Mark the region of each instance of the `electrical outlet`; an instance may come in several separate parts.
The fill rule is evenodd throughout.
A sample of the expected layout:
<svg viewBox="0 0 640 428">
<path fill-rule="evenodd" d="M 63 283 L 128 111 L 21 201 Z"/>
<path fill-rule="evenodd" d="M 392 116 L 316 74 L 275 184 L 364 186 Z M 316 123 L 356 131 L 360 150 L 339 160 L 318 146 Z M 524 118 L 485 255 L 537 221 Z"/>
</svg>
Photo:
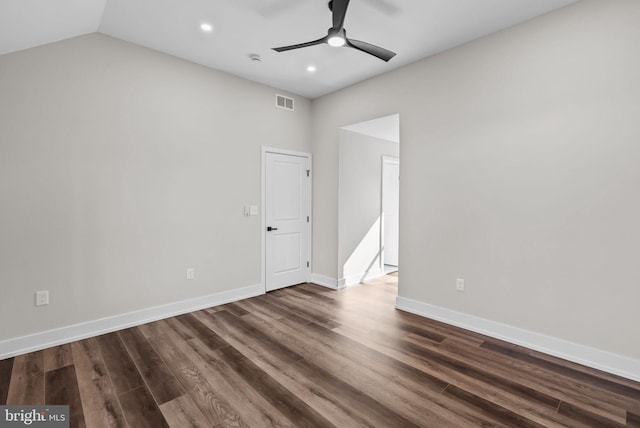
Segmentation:
<svg viewBox="0 0 640 428">
<path fill-rule="evenodd" d="M 457 278 L 456 281 L 456 290 L 461 292 L 465 291 L 465 288 L 464 279 L 460 278 Z"/>
<path fill-rule="evenodd" d="M 189 280 L 193 280 L 195 277 L 195 273 L 194 268 L 188 268 L 186 272 L 186 279 Z"/>
<path fill-rule="evenodd" d="M 36 292 L 36 306 L 41 306 L 50 304 L 49 303 L 49 292 L 47 291 L 40 291 Z"/>
</svg>

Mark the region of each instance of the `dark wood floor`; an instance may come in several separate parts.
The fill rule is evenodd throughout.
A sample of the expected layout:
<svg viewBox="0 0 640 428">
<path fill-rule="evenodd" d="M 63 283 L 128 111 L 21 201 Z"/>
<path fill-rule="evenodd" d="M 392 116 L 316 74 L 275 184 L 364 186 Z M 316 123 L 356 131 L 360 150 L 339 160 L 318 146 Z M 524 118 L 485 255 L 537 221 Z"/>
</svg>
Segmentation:
<svg viewBox="0 0 640 428">
<path fill-rule="evenodd" d="M 313 427 L 381 427 L 560 426 L 579 427 L 640 426 L 640 384 L 499 341 L 395 310 L 396 277 L 390 276 L 339 293 L 308 284 L 272 292 L 267 295 L 0 361 L 0 404 L 70 404 L 73 427 Z"/>
</svg>

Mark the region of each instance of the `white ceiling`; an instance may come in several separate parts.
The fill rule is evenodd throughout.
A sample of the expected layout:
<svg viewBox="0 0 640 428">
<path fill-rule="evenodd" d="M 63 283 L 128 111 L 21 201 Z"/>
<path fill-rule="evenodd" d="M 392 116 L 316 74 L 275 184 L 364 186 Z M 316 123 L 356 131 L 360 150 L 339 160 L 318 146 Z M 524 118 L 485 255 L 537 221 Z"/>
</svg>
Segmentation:
<svg viewBox="0 0 640 428">
<path fill-rule="evenodd" d="M 386 140 L 397 143 L 400 141 L 399 118 L 399 113 L 387 116 L 345 126 L 341 128 L 345 130 L 369 136 Z"/>
<path fill-rule="evenodd" d="M 344 24 L 349 37 L 378 45 L 396 52 L 397 56 L 387 63 L 356 50 L 322 45 L 277 54 L 270 48 L 314 40 L 325 36 L 331 24 L 331 15 L 326 0 L 0 0 L 0 55 L 96 31 L 217 69 L 305 96 L 314 98 L 410 63 L 466 42 L 511 26 L 572 3 L 578 0 L 352 0 Z M 210 22 L 216 29 L 207 35 L 199 29 L 201 22 Z M 262 62 L 252 62 L 248 54 L 260 54 Z M 318 68 L 314 74 L 306 71 L 308 65 L 314 65 Z"/>
</svg>

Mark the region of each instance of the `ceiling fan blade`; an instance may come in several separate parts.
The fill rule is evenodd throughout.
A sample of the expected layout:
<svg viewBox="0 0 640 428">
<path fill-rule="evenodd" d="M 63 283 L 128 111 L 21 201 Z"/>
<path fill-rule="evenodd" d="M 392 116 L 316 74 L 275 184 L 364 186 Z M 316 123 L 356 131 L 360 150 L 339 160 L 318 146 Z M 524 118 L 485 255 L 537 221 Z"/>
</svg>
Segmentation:
<svg viewBox="0 0 640 428">
<path fill-rule="evenodd" d="M 343 29 L 348 6 L 350 0 L 332 0 L 331 5 L 333 16 L 333 29 L 338 31 Z"/>
<path fill-rule="evenodd" d="M 290 50 L 302 48 L 321 44 L 326 43 L 327 39 L 327 36 L 317 40 L 299 44 L 281 47 L 273 48 L 272 49 L 278 52 L 282 52 Z"/>
<path fill-rule="evenodd" d="M 387 0 L 365 0 L 364 2 L 368 4 L 372 7 L 376 9 L 381 13 L 390 16 L 396 15 L 400 12 L 400 8 L 391 2 Z"/>
<path fill-rule="evenodd" d="M 346 39 L 346 45 L 352 48 L 356 49 L 374 56 L 386 62 L 387 62 L 396 55 L 396 53 L 375 45 L 366 42 L 350 39 Z"/>
</svg>

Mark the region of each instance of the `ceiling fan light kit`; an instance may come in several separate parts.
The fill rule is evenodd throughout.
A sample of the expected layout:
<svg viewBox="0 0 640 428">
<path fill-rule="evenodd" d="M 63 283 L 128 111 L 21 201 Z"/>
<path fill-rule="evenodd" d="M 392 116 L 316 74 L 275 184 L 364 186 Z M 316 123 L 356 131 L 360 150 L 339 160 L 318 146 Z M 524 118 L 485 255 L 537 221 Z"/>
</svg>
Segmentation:
<svg viewBox="0 0 640 428">
<path fill-rule="evenodd" d="M 350 0 L 331 0 L 328 5 L 333 14 L 333 25 L 328 31 L 326 36 L 320 39 L 309 42 L 293 45 L 274 48 L 272 49 L 278 52 L 282 52 L 326 43 L 334 47 L 339 47 L 343 46 L 359 50 L 387 62 L 397 54 L 384 48 L 365 42 L 347 38 L 344 23 L 348 6 Z"/>
<path fill-rule="evenodd" d="M 345 38 L 339 35 L 335 35 L 328 38 L 327 42 L 328 44 L 333 47 L 340 47 L 345 45 Z"/>
</svg>

